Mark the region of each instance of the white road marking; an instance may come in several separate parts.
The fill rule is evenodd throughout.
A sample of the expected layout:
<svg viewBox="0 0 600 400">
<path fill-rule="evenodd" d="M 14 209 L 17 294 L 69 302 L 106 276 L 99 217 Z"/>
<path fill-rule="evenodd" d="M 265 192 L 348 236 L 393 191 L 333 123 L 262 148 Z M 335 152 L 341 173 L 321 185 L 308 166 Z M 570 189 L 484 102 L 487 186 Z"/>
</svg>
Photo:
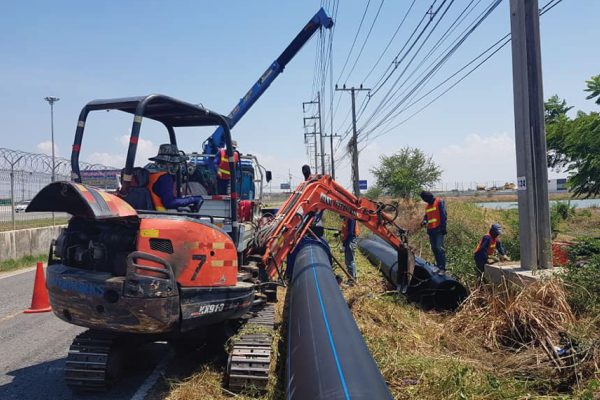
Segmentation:
<svg viewBox="0 0 600 400">
<path fill-rule="evenodd" d="M 23 314 L 23 311 L 20 311 L 15 313 L 11 315 L 10 315 L 0 318 L 0 323 L 2 322 L 10 319 L 17 316 L 18 315 Z"/>
<path fill-rule="evenodd" d="M 3 279 L 18 275 L 32 271 L 36 269 L 36 266 L 32 266 L 34 267 L 29 267 L 10 272 L 2 273 L 0 273 L 0 280 Z"/>
<path fill-rule="evenodd" d="M 154 385 L 165 370 L 168 364 L 174 356 L 174 353 L 170 348 L 168 352 L 165 356 L 146 379 L 136 392 L 131 398 L 131 400 L 144 400 L 149 391 Z"/>
</svg>

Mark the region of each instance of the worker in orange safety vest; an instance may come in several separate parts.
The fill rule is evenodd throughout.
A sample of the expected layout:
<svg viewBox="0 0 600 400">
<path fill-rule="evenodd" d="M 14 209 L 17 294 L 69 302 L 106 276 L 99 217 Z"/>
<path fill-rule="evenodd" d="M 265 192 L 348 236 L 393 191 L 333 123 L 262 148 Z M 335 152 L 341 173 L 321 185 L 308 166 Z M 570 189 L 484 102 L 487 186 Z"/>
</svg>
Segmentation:
<svg viewBox="0 0 600 400">
<path fill-rule="evenodd" d="M 437 267 L 439 268 L 441 272 L 445 272 L 446 268 L 446 256 L 444 244 L 444 239 L 447 232 L 446 228 L 447 220 L 447 214 L 444 200 L 440 198 L 436 198 L 430 191 L 422 191 L 420 194 L 421 199 L 426 202 L 425 209 L 425 214 L 421 223 L 421 226 L 426 226 L 430 242 L 431 248 L 435 258 Z"/>
<path fill-rule="evenodd" d="M 175 193 L 175 177 L 179 170 L 180 165 L 188 158 L 181 154 L 175 144 L 161 144 L 157 156 L 148 159 L 156 163 L 156 170 L 150 173 L 147 186 L 151 197 L 154 208 L 158 211 L 165 211 L 168 209 L 176 209 L 182 207 L 189 207 L 196 210 L 203 201 L 202 196 L 177 197 Z"/>
<path fill-rule="evenodd" d="M 215 163 L 217 179 L 217 188 L 218 194 L 223 195 L 228 195 L 231 191 L 231 173 L 227 153 L 225 148 L 221 148 L 218 152 L 215 157 Z M 237 150 L 237 141 L 232 141 L 234 161 L 236 165 L 239 165 L 239 153 Z"/>
<path fill-rule="evenodd" d="M 484 273 L 485 264 L 491 264 L 499 260 L 495 257 L 496 250 L 500 255 L 499 259 L 503 261 L 507 261 L 510 260 L 499 238 L 502 233 L 502 228 L 500 224 L 494 223 L 480 241 L 474 252 L 475 263 L 477 271 L 480 276 Z"/>
</svg>

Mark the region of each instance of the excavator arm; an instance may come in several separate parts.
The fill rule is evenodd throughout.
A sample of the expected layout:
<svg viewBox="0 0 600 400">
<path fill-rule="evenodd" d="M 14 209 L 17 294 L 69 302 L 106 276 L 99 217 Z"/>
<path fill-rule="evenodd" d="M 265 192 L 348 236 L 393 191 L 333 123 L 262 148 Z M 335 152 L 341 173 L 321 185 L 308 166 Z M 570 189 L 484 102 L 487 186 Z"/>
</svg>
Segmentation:
<svg viewBox="0 0 600 400">
<path fill-rule="evenodd" d="M 313 175 L 310 179 L 300 184 L 294 192 L 281 207 L 275 217 L 270 222 L 259 229 L 256 238 L 256 244 L 263 252 L 262 258 L 268 275 L 272 280 L 276 274 L 281 275 L 283 262 L 294 249 L 302 238 L 309 230 L 315 219 L 325 210 L 332 211 L 342 216 L 358 221 L 395 248 L 398 252 L 398 265 L 400 288 L 404 293 L 407 289 L 414 269 L 414 256 L 407 244 L 406 231 L 394 222 L 395 215 L 389 215 L 390 208 L 395 211 L 395 207 L 371 201 L 365 198 L 355 196 L 340 185 L 327 175 Z"/>
</svg>

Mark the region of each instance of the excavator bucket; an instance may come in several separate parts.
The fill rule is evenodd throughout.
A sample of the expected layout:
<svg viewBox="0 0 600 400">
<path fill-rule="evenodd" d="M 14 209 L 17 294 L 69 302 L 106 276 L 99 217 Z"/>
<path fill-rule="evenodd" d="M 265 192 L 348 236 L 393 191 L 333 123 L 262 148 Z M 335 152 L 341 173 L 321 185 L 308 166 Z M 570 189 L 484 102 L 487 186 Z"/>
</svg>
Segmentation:
<svg viewBox="0 0 600 400">
<path fill-rule="evenodd" d="M 415 257 L 413 252 L 409 250 L 408 246 L 401 246 L 398 250 L 398 277 L 397 281 L 398 283 L 398 289 L 402 294 L 406 294 L 414 272 L 415 266 Z"/>
</svg>

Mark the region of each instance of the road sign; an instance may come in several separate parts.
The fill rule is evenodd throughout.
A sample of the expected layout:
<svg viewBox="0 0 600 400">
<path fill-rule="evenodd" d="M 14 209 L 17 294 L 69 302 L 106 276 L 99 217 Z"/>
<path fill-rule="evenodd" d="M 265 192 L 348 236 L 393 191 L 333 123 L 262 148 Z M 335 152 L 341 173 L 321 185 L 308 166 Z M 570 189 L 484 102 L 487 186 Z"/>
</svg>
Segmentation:
<svg viewBox="0 0 600 400">
<path fill-rule="evenodd" d="M 81 179 L 83 184 L 85 184 L 107 190 L 117 190 L 119 187 L 119 179 L 121 170 L 86 170 L 81 172 Z"/>
<path fill-rule="evenodd" d="M 290 190 L 290 184 L 288 183 L 281 183 L 280 185 L 280 189 L 283 190 Z"/>
<path fill-rule="evenodd" d="M 360 180 L 358 181 L 359 185 L 359 189 L 362 190 L 367 190 L 367 180 Z"/>
</svg>

